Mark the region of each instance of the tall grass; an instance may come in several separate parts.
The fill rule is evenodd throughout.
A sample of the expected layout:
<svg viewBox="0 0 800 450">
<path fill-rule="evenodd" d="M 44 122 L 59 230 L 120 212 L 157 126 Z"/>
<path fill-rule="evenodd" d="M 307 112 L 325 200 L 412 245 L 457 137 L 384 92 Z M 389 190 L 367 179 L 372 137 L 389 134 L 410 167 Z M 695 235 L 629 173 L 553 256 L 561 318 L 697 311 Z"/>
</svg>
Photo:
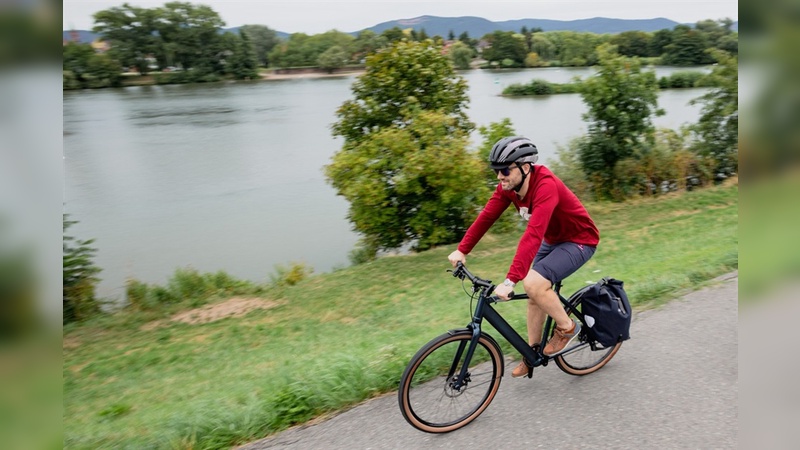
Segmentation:
<svg viewBox="0 0 800 450">
<path fill-rule="evenodd" d="M 64 328 L 64 446 L 68 448 L 223 448 L 243 443 L 395 389 L 406 363 L 421 345 L 446 330 L 464 326 L 470 319 L 470 303 L 457 280 L 448 274 L 446 256 L 453 249 L 448 246 L 409 256 L 386 257 L 365 264 L 305 278 L 295 284 L 253 293 L 274 301 L 275 308 L 251 311 L 247 316 L 194 325 L 166 320 L 169 314 L 131 310 Z M 639 307 L 663 301 L 738 266 L 738 186 L 725 186 L 625 203 L 588 205 L 601 231 L 601 243 L 594 258 L 565 282 L 564 293 L 570 293 L 588 282 L 608 275 L 624 280 L 632 302 Z M 469 270 L 489 279 L 502 280 L 516 247 L 518 233 L 486 236 L 468 257 Z M 500 310 L 517 330 L 524 330 L 524 301 L 500 305 Z M 191 298 L 163 305 L 169 312 L 192 305 Z M 199 289 L 184 292 L 206 292 L 202 282 Z"/>
</svg>

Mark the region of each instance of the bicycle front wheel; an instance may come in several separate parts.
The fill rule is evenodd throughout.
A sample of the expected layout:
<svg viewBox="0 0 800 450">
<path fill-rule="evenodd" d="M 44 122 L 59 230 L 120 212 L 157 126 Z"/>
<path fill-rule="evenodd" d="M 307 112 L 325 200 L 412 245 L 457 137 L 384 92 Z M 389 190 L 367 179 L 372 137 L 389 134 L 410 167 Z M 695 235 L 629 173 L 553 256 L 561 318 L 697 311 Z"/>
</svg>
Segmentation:
<svg viewBox="0 0 800 450">
<path fill-rule="evenodd" d="M 409 363 L 402 376 L 398 396 L 399 405 L 402 413 L 407 422 L 419 430 L 432 433 L 444 433 L 463 427 L 479 416 L 491 402 L 497 393 L 503 372 L 502 352 L 494 341 L 486 335 L 480 336 L 474 353 L 468 365 L 468 371 L 462 386 L 458 389 L 454 386 L 463 366 L 472 335 L 467 329 L 440 335 L 421 348 Z"/>
<path fill-rule="evenodd" d="M 617 352 L 623 343 L 618 341 L 615 346 L 604 347 L 599 343 L 593 341 L 590 337 L 587 330 L 583 329 L 580 333 L 578 338 L 562 353 L 555 357 L 555 361 L 558 367 L 566 373 L 578 376 L 586 375 L 597 371 L 610 361 Z M 569 318 L 577 320 L 574 314 L 570 313 Z"/>
</svg>

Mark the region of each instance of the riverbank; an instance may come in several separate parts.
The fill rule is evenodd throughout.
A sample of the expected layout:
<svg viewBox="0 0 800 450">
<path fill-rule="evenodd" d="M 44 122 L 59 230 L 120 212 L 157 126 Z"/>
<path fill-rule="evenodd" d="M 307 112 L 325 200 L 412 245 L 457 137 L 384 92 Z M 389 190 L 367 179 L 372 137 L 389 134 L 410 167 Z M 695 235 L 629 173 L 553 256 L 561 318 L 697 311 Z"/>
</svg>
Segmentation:
<svg viewBox="0 0 800 450">
<path fill-rule="evenodd" d="M 330 71 L 319 69 L 279 69 L 261 70 L 260 75 L 262 80 L 276 80 L 299 79 L 333 78 L 348 77 L 348 76 L 359 75 L 366 71 L 362 66 L 357 68 L 349 68 L 337 69 Z"/>
</svg>

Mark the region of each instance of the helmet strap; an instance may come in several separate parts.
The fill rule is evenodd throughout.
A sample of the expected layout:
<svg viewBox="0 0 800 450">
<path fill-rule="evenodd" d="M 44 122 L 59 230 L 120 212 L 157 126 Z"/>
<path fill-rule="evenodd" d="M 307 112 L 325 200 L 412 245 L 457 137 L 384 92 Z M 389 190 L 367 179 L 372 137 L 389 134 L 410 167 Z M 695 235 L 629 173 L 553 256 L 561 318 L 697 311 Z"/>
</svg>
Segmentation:
<svg viewBox="0 0 800 450">
<path fill-rule="evenodd" d="M 524 183 L 527 176 L 527 175 L 524 171 L 521 164 L 519 162 L 515 162 L 520 171 L 522 176 L 521 181 L 512 189 L 516 192 L 519 193 Z"/>
</svg>

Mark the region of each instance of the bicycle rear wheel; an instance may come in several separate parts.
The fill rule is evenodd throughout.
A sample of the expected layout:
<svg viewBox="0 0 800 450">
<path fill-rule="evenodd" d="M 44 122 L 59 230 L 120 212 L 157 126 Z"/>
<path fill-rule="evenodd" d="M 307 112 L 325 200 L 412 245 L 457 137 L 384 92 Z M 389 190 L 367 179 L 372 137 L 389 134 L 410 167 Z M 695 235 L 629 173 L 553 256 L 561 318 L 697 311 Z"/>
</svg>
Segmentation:
<svg viewBox="0 0 800 450">
<path fill-rule="evenodd" d="M 566 373 L 578 376 L 586 375 L 597 371 L 610 361 L 617 352 L 621 346 L 622 342 L 610 347 L 605 347 L 591 339 L 586 329 L 582 329 L 578 337 L 570 346 L 567 350 L 555 357 L 555 361 L 558 367 Z M 569 317 L 577 321 L 575 314 L 569 313 Z"/>
<path fill-rule="evenodd" d="M 502 352 L 494 341 L 486 335 L 481 335 L 468 367 L 468 373 L 463 386 L 457 390 L 453 385 L 463 366 L 472 335 L 471 331 L 466 329 L 441 335 L 422 347 L 409 363 L 402 376 L 398 393 L 399 406 L 404 417 L 410 425 L 422 431 L 433 433 L 445 433 L 465 426 L 481 414 L 497 394 L 503 371 Z"/>
</svg>

